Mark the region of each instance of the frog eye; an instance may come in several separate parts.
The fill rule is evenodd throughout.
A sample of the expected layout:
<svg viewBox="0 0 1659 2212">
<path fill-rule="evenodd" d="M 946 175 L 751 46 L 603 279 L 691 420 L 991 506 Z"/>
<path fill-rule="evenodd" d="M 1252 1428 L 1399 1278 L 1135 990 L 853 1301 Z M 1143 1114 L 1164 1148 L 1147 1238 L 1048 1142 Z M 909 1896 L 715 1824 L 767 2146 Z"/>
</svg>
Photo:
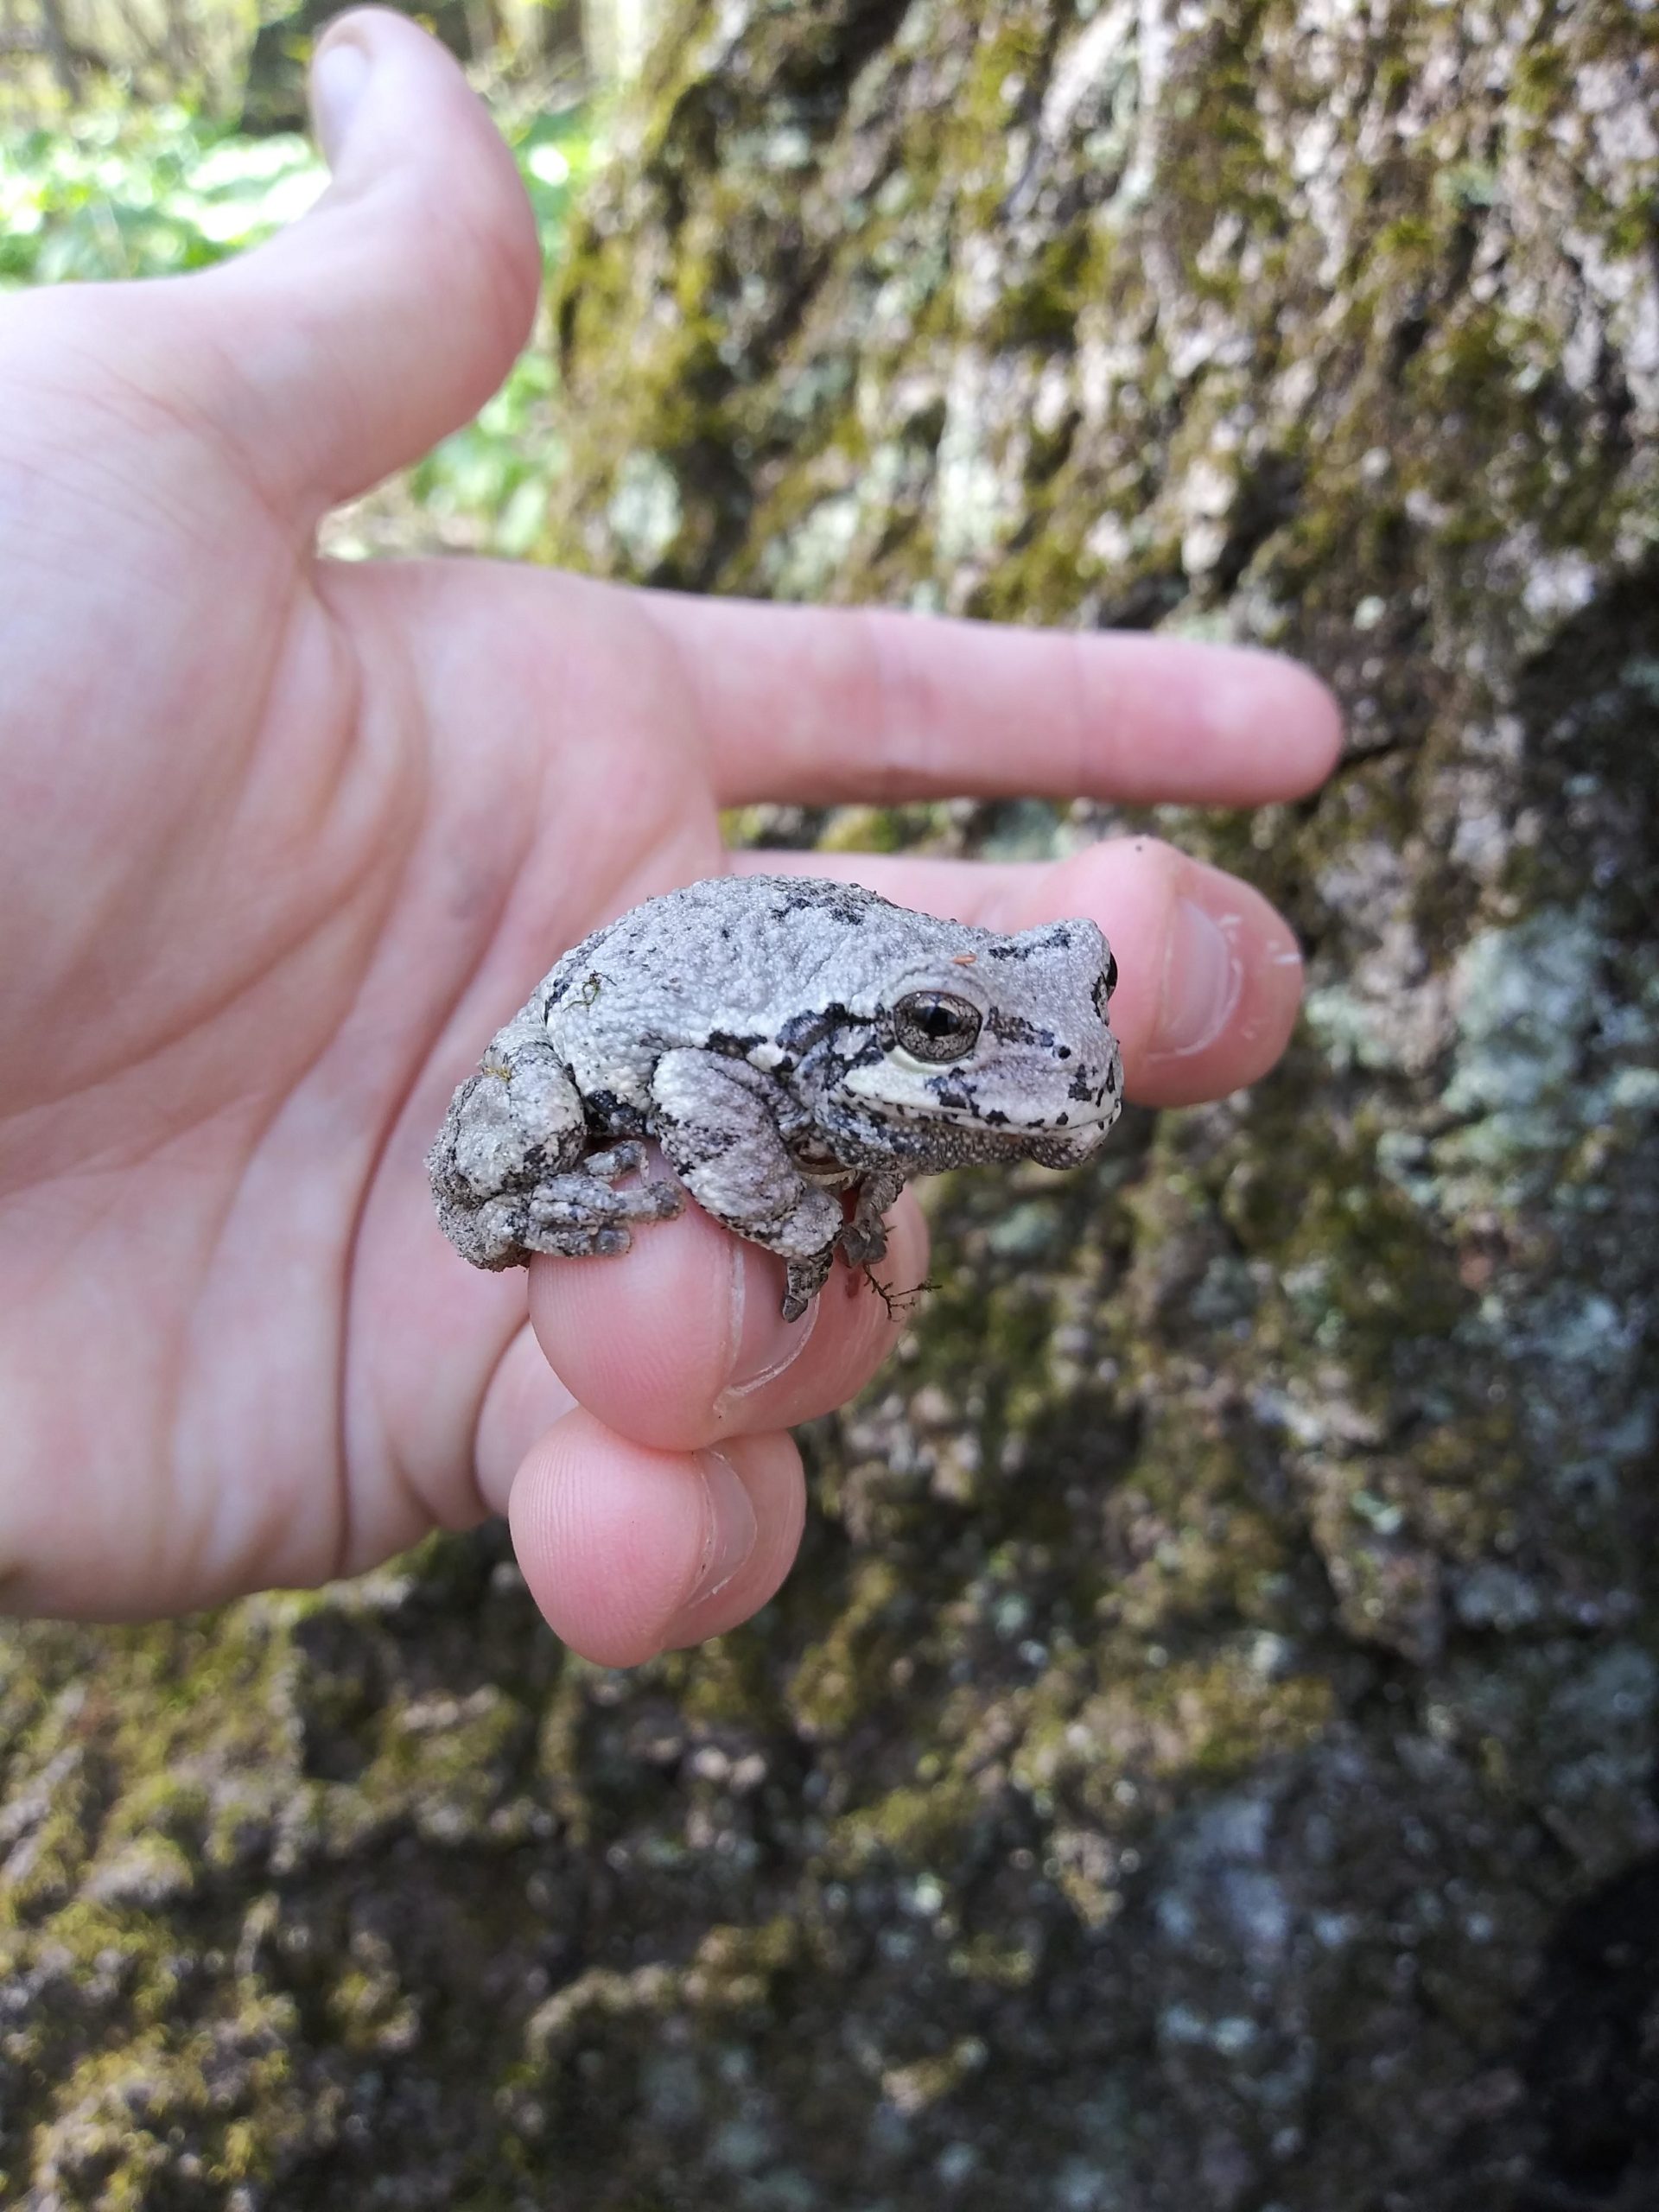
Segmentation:
<svg viewBox="0 0 1659 2212">
<path fill-rule="evenodd" d="M 956 995 L 937 990 L 923 990 L 911 993 L 897 1003 L 893 1014 L 895 1033 L 899 1044 L 916 1058 L 937 1063 L 961 1058 L 973 1049 L 981 1031 L 982 1017 L 974 1005 Z"/>
<path fill-rule="evenodd" d="M 1115 990 L 1118 981 L 1118 967 L 1115 956 L 1108 950 L 1104 970 L 1096 979 L 1091 994 L 1096 1010 L 1103 1021 L 1107 1017 L 1107 1002 Z"/>
</svg>

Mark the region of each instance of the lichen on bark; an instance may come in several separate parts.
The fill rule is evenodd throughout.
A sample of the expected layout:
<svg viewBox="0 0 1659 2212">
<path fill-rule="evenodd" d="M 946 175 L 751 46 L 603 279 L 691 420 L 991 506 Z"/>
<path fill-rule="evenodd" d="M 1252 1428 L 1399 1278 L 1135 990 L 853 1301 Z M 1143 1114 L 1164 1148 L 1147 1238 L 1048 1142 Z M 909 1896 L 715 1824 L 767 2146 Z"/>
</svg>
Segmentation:
<svg viewBox="0 0 1659 2212">
<path fill-rule="evenodd" d="M 1659 1275 L 1659 294 L 1654 273 L 1659 16 L 1649 6 L 1175 0 L 724 0 L 682 10 L 582 224 L 556 299 L 569 457 L 550 550 L 605 574 L 684 587 L 1243 638 L 1305 654 L 1343 696 L 1351 745 L 1325 795 L 1250 820 L 1162 810 L 1156 824 L 1284 901 L 1311 949 L 1309 1015 L 1284 1071 L 1250 1096 L 1126 1128 L 1091 1174 L 952 1179 L 938 1191 L 939 1283 L 868 1398 L 808 1435 L 815 1511 L 798 1573 L 753 1629 L 622 1680 L 558 1655 L 493 1535 L 434 1545 L 361 1585 L 163 1631 L 13 1633 L 5 1696 L 4 2193 L 24 2204 L 842 2209 L 970 2203 L 1001 2212 L 1427 2212 L 1649 2204 L 1659 2192 L 1659 2129 L 1649 2093 L 1659 1886 L 1654 1323 Z M 1103 807 L 962 806 L 745 820 L 746 834 L 1031 854 L 1122 826 Z"/>
</svg>

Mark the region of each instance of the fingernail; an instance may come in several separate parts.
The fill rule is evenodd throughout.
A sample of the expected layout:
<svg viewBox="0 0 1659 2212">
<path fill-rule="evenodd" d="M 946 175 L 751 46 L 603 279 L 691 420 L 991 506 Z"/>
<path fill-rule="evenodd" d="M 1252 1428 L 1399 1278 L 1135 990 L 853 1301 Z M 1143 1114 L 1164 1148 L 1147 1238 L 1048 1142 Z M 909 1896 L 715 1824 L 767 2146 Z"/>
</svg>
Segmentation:
<svg viewBox="0 0 1659 2212">
<path fill-rule="evenodd" d="M 799 1321 L 785 1322 L 781 1312 L 784 1277 L 780 1262 L 758 1248 L 734 1242 L 731 1249 L 731 1343 L 734 1346 L 729 1382 L 722 1399 L 745 1395 L 774 1380 L 798 1359 L 810 1338 L 817 1321 L 818 1301 L 815 1300 Z"/>
<path fill-rule="evenodd" d="M 715 1595 L 741 1570 L 753 1551 L 758 1535 L 758 1522 L 747 1491 L 732 1463 L 719 1452 L 707 1449 L 697 1455 L 705 1501 L 705 1528 L 702 1558 L 698 1578 L 686 1601 L 687 1606 Z"/>
<path fill-rule="evenodd" d="M 370 73 L 370 59 L 363 46 L 347 36 L 327 41 L 314 54 L 310 79 L 310 102 L 319 143 L 331 168 L 337 164 Z"/>
<path fill-rule="evenodd" d="M 1151 1058 L 1187 1058 L 1205 1049 L 1219 1037 L 1237 1005 L 1243 985 L 1243 965 L 1234 941 L 1239 924 L 1237 916 L 1218 918 L 1183 895 L 1175 900 L 1166 950 L 1162 1005 L 1150 1050 Z"/>
</svg>

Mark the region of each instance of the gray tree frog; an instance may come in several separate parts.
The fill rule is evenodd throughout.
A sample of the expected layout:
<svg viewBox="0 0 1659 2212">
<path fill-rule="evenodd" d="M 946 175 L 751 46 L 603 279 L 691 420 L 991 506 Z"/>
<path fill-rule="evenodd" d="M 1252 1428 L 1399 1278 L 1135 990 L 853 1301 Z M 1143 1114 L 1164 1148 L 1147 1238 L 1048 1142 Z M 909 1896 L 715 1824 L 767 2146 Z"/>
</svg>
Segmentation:
<svg viewBox="0 0 1659 2212">
<path fill-rule="evenodd" d="M 464 1257 L 484 1269 L 524 1263 L 535 1252 L 575 1255 L 626 1252 L 633 1224 L 677 1215 L 684 1194 L 671 1181 L 634 1181 L 654 1136 L 684 1188 L 717 1221 L 787 1262 L 784 1316 L 798 1319 L 828 1277 L 838 1249 L 853 1266 L 878 1260 L 887 1249 L 883 1217 L 910 1177 L 975 1162 L 1028 1159 L 1064 1168 L 1091 1155 L 1120 1111 L 1122 1059 L 1107 1018 L 1116 963 L 1092 921 L 1066 918 L 1007 936 L 912 912 L 848 884 L 807 877 L 728 876 L 696 883 L 648 900 L 583 940 L 563 957 L 457 1092 L 427 1163 L 443 1230 Z"/>
</svg>

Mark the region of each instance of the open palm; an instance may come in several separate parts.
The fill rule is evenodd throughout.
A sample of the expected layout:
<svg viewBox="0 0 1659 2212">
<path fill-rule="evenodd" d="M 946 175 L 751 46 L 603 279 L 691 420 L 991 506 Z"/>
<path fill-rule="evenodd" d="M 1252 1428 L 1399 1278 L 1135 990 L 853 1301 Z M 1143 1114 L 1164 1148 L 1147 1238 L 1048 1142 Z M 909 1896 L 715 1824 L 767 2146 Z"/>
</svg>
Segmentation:
<svg viewBox="0 0 1659 2212">
<path fill-rule="evenodd" d="M 486 562 L 335 565 L 314 555 L 319 517 L 468 418 L 523 344 L 538 282 L 534 232 L 510 160 L 449 60 L 402 19 L 365 11 L 330 33 L 317 76 L 335 184 L 303 224 L 242 262 L 187 280 L 34 295 L 0 311 L 0 1588 L 13 1606 L 102 1615 L 149 1614 L 365 1567 L 426 1531 L 509 1509 L 524 1572 L 556 1627 L 593 1656 L 620 1662 L 733 1625 L 776 1588 L 799 1536 L 802 1484 L 788 1425 L 842 1401 L 874 1371 L 896 1325 L 880 1300 L 827 1294 L 800 1329 L 779 1321 L 776 1262 L 696 1213 L 641 1235 L 626 1261 L 539 1262 L 528 1280 L 467 1269 L 436 1230 L 421 1162 L 454 1084 L 560 949 L 641 897 L 725 867 L 716 810 L 744 801 L 1033 791 L 1253 803 L 1309 789 L 1333 757 L 1334 715 L 1313 681 L 1266 655 L 677 600 Z M 1133 1093 L 1167 1103 L 1224 1093 L 1270 1065 L 1294 1015 L 1300 972 L 1284 925 L 1247 888 L 1145 840 L 1108 844 L 1052 869 L 836 860 L 891 896 L 1005 928 L 1088 912 L 1111 936 L 1124 979 L 1115 1007 Z M 901 1287 L 924 1273 L 920 1217 L 901 1203 L 889 1263 Z"/>
</svg>

